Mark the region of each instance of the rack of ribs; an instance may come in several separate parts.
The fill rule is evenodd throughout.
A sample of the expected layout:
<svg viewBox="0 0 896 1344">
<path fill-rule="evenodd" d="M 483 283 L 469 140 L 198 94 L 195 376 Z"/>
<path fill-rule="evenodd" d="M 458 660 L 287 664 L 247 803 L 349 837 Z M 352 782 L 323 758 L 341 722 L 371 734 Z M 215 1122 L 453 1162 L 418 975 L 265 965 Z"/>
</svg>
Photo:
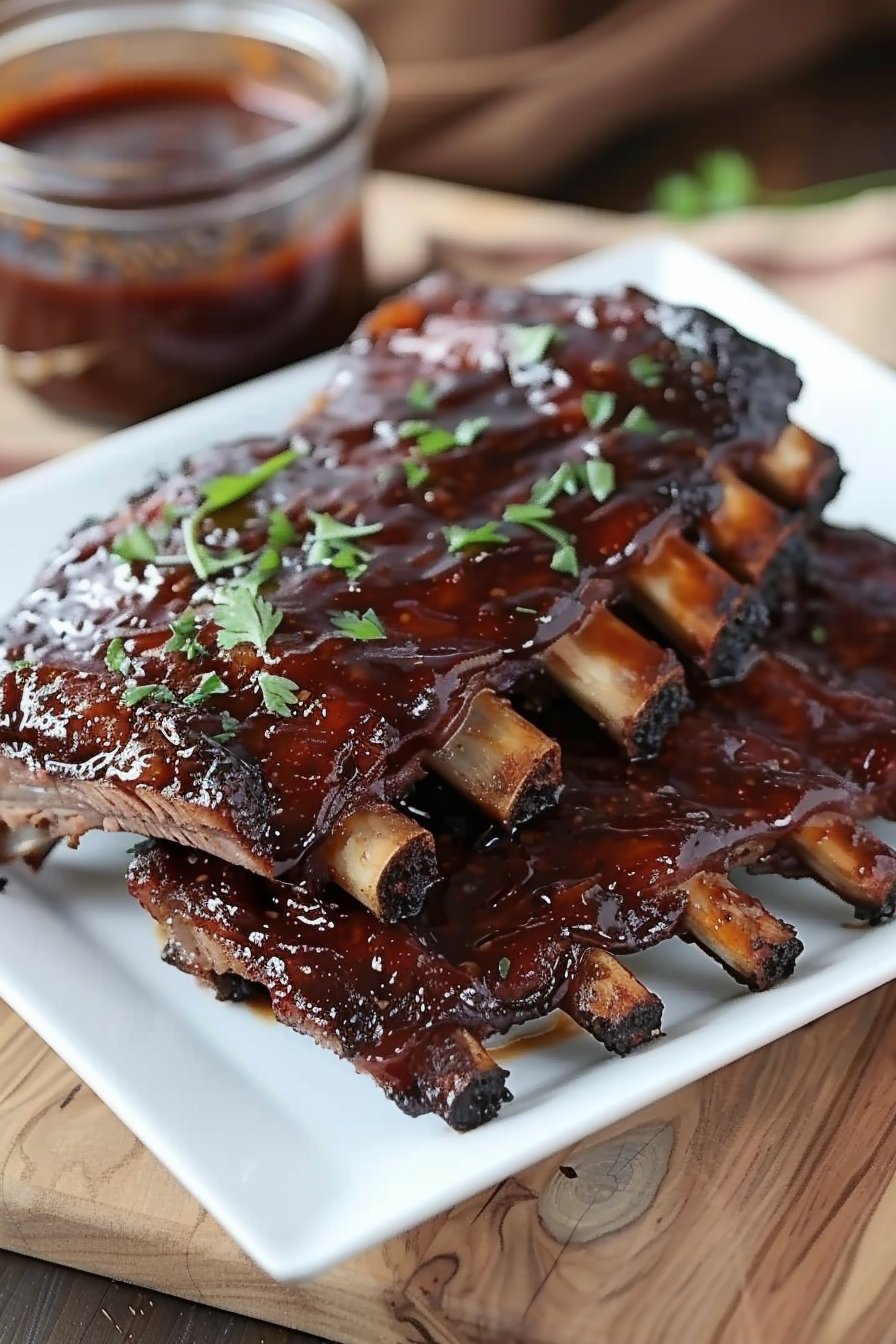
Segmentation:
<svg viewBox="0 0 896 1344">
<path fill-rule="evenodd" d="M 435 1112 L 460 1129 L 491 1119 L 507 1094 L 487 1037 L 558 1009 L 621 1054 L 659 1032 L 661 1004 L 619 958 L 672 935 L 695 943 L 750 989 L 766 989 L 792 971 L 801 947 L 797 934 L 730 879 L 735 865 L 813 873 L 873 922 L 893 913 L 896 856 L 861 823 L 887 811 L 892 710 L 886 697 L 819 669 L 815 627 L 804 626 L 831 531 L 817 521 L 842 477 L 835 452 L 789 422 L 799 383 L 792 364 L 699 310 L 674 308 L 631 290 L 605 298 L 480 289 L 435 276 L 373 312 L 341 354 L 332 381 L 287 437 L 225 445 L 185 463 L 108 520 L 87 522 L 59 551 L 1 633 L 0 821 L 6 853 L 39 862 L 57 841 L 99 826 L 151 837 L 129 871 L 130 890 L 168 930 L 168 959 L 229 995 L 268 993 L 278 1017 L 349 1057 L 409 1113 Z M 843 731 L 810 732 L 809 701 Z"/>
</svg>

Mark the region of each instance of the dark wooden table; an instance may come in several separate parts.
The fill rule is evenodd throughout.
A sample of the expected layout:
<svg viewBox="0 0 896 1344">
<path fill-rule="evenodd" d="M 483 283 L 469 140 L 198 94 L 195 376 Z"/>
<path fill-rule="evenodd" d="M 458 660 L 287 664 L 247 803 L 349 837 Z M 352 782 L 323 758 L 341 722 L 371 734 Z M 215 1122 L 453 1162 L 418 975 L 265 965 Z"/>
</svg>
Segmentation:
<svg viewBox="0 0 896 1344">
<path fill-rule="evenodd" d="M 677 118 L 660 127 L 647 127 L 580 168 L 549 191 L 554 198 L 614 209 L 640 209 L 648 202 L 652 183 L 662 174 L 689 166 L 698 152 L 725 144 L 741 149 L 753 159 L 766 186 L 778 188 L 794 187 L 896 166 L 896 119 L 893 102 L 893 71 L 896 67 L 896 41 L 881 42 L 845 53 L 806 74 L 745 101 Z M 234 1344 L 318 1344 L 309 1336 L 0 1251 L 0 1344 Z"/>
</svg>

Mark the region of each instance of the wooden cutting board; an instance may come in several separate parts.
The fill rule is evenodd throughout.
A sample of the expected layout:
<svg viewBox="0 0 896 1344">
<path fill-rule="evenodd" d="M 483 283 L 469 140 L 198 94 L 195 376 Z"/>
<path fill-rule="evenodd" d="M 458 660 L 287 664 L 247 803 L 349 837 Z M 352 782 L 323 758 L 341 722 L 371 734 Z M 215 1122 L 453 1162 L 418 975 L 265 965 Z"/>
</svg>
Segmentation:
<svg viewBox="0 0 896 1344">
<path fill-rule="evenodd" d="M 896 990 L 895 986 L 866 998 L 308 1284 L 288 1287 L 270 1282 L 110 1112 L 26 1026 L 0 1003 L 0 1246 L 354 1344 L 699 1344 L 896 1344 Z M 633 227 L 619 218 L 379 174 L 369 189 L 369 248 L 376 285 L 388 289 L 445 254 L 489 275 L 519 275 L 550 259 L 617 239 Z M 0 469 L 10 469 L 88 441 L 97 431 L 56 417 L 6 383 L 0 370 Z M 736 257 L 736 225 L 720 222 L 701 241 Z"/>
<path fill-rule="evenodd" d="M 0 1004 L 0 1244 L 7 1248 L 354 1344 L 760 1344 L 892 1344 L 896 1336 L 896 989 L 889 986 L 500 1185 L 381 1247 L 309 1283 L 288 1287 L 269 1281 L 134 1137 L 26 1026 Z"/>
</svg>

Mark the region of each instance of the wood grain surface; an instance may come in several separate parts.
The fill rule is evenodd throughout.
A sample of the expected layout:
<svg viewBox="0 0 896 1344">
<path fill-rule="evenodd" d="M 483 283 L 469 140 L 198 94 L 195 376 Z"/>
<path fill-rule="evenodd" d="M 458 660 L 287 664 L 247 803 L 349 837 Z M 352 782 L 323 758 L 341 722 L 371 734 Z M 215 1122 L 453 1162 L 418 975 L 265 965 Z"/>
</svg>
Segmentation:
<svg viewBox="0 0 896 1344">
<path fill-rule="evenodd" d="M 896 1337 L 896 986 L 877 992 L 500 1185 L 446 1214 L 307 1284 L 286 1286 L 271 1283 L 87 1088 L 7 1009 L 0 1012 L 0 1242 L 7 1248 L 349 1344 L 772 1344 L 890 1344 Z M 221 1339 L 285 1344 L 290 1335 L 188 1333 L 182 1306 L 168 1304 L 159 1317 L 171 1335 L 128 1318 L 146 1299 L 95 1280 L 92 1295 L 76 1295 L 77 1310 L 93 1319 L 96 1339 L 109 1339 L 103 1309 L 136 1341 Z M 0 1344 L 30 1336 L 2 1333 L 27 1280 L 27 1265 L 0 1263 Z M 65 1280 L 49 1278 L 32 1310 L 65 1290 Z M 61 1344 L 95 1337 L 72 1331 L 36 1337 Z"/>
</svg>

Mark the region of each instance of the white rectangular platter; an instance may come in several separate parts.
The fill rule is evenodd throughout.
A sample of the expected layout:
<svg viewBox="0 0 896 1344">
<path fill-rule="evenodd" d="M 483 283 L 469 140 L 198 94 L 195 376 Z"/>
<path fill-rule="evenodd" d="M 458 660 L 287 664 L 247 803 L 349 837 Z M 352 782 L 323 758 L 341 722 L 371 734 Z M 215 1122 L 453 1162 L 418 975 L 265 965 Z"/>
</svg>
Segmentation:
<svg viewBox="0 0 896 1344">
<path fill-rule="evenodd" d="M 665 1036 L 626 1060 L 612 1058 L 585 1035 L 526 1052 L 511 1063 L 514 1100 L 493 1124 L 461 1137 L 435 1118 L 408 1120 L 348 1064 L 242 1006 L 218 1004 L 204 987 L 160 962 L 158 931 L 124 891 L 125 839 L 91 835 L 77 852 L 56 853 L 39 876 L 13 869 L 0 905 L 0 992 L 271 1275 L 285 1280 L 310 1276 L 398 1232 L 896 976 L 896 926 L 864 931 L 848 925 L 844 906 L 812 883 L 763 879 L 752 884 L 773 910 L 795 924 L 806 946 L 794 977 L 765 996 L 748 996 L 697 950 L 676 943 L 638 956 L 636 970 L 665 1003 Z M 581 258 L 538 277 L 541 288 L 599 290 L 630 281 L 668 300 L 699 304 L 796 359 L 806 384 L 795 419 L 838 446 L 851 473 L 831 517 L 894 532 L 896 376 L 832 337 L 745 277 L 684 245 L 660 239 Z M 8 609 L 25 590 L 42 559 L 84 515 L 105 512 L 159 468 L 217 440 L 283 428 L 327 375 L 327 358 L 288 370 L 106 439 L 93 447 L 16 477 L 0 487 L 0 609 Z"/>
</svg>

